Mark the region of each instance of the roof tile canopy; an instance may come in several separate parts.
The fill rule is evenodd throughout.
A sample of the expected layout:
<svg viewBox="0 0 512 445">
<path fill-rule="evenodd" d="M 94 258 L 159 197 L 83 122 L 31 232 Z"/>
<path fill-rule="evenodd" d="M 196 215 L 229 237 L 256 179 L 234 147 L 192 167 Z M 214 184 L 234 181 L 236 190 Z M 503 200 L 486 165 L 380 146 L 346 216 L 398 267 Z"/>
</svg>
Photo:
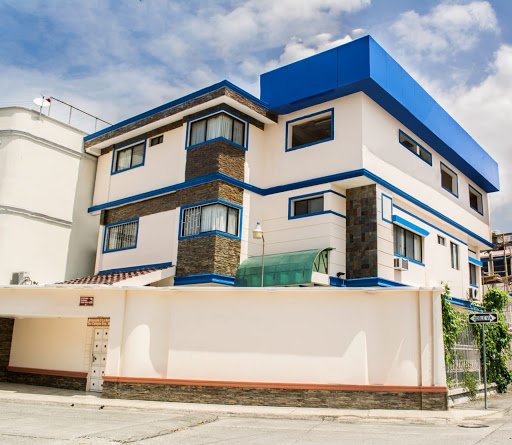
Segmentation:
<svg viewBox="0 0 512 445">
<path fill-rule="evenodd" d="M 70 284 L 81 285 L 85 284 L 104 285 L 113 285 L 120 282 L 136 277 L 142 276 L 156 271 L 168 268 L 168 266 L 162 267 L 141 269 L 130 271 L 120 272 L 102 273 L 86 277 L 80 278 L 58 283 L 56 284 Z"/>
</svg>

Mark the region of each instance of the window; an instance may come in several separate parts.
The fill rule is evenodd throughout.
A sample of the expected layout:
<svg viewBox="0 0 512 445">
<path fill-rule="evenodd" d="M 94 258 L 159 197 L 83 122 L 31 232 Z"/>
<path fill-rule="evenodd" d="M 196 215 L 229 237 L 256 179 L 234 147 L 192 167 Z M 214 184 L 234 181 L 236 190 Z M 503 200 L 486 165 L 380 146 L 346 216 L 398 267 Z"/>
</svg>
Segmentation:
<svg viewBox="0 0 512 445">
<path fill-rule="evenodd" d="M 430 152 L 425 149 L 411 138 L 404 133 L 400 129 L 399 134 L 399 142 L 409 150 L 416 155 L 429 164 L 432 165 L 432 156 Z"/>
<path fill-rule="evenodd" d="M 104 252 L 114 251 L 126 249 L 135 248 L 136 244 L 138 227 L 138 219 L 133 221 L 127 221 L 123 223 L 106 226 L 104 248 Z"/>
<path fill-rule="evenodd" d="M 421 263 L 422 261 L 422 243 L 423 241 L 421 236 L 395 224 L 394 227 L 394 253 Z"/>
<path fill-rule="evenodd" d="M 300 118 L 287 122 L 287 132 L 286 151 L 291 150 L 327 141 L 333 139 L 333 111 L 332 109 L 325 112 L 316 113 L 312 115 Z"/>
<path fill-rule="evenodd" d="M 181 233 L 181 236 L 191 236 L 203 233 L 215 231 L 223 232 L 234 236 L 238 236 L 239 227 L 239 209 L 219 203 L 215 203 L 191 207 L 183 209 Z"/>
<path fill-rule="evenodd" d="M 459 270 L 459 247 L 456 243 L 450 242 L 451 260 L 451 267 L 454 269 Z"/>
<path fill-rule="evenodd" d="M 441 163 L 441 184 L 443 188 L 447 190 L 454 195 L 458 197 L 457 174 L 443 163 Z"/>
<path fill-rule="evenodd" d="M 477 286 L 477 267 L 475 264 L 469 263 L 469 268 L 470 284 L 474 286 Z"/>
<path fill-rule="evenodd" d="M 133 168 L 139 166 L 143 165 L 144 161 L 145 142 L 140 142 L 135 145 L 125 148 L 119 149 L 115 149 L 113 157 L 113 165 L 112 172 L 118 172 Z"/>
<path fill-rule="evenodd" d="M 439 235 L 438 236 L 438 244 L 444 246 L 445 246 L 445 238 Z"/>
<path fill-rule="evenodd" d="M 292 202 L 293 216 L 301 216 L 323 212 L 324 208 L 324 199 L 323 195 L 318 196 L 306 199 L 300 199 Z"/>
<path fill-rule="evenodd" d="M 202 143 L 206 141 L 221 137 L 241 146 L 245 147 L 245 123 L 225 113 L 218 113 L 206 118 L 192 122 L 190 127 L 189 146 L 191 146 Z"/>
<path fill-rule="evenodd" d="M 162 135 L 155 137 L 150 140 L 150 146 L 152 146 L 160 144 L 163 142 L 163 135 Z"/>
<path fill-rule="evenodd" d="M 476 211 L 481 214 L 483 214 L 482 199 L 482 194 L 480 193 L 470 185 L 469 188 L 469 197 L 470 207 Z"/>
</svg>

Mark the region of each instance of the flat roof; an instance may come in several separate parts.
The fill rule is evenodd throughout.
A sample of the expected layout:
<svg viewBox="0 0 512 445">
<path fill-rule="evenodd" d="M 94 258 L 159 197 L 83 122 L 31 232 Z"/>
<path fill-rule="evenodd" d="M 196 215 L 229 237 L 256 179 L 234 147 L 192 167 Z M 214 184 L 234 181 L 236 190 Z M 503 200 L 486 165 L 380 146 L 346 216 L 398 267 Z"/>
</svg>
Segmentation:
<svg viewBox="0 0 512 445">
<path fill-rule="evenodd" d="M 324 52 L 260 75 L 261 98 L 274 111 L 280 114 L 285 114 L 358 92 L 363 92 L 413 132 L 486 192 L 499 191 L 499 174 L 497 162 L 370 36 L 366 36 Z"/>
</svg>

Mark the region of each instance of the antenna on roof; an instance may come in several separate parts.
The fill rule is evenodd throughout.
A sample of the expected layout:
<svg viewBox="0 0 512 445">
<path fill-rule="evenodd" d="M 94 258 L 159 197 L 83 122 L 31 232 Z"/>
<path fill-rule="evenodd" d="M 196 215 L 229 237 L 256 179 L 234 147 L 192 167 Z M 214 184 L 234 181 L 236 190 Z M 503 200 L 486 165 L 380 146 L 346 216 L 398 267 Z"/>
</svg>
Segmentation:
<svg viewBox="0 0 512 445">
<path fill-rule="evenodd" d="M 39 116 L 41 116 L 42 111 L 43 107 L 50 107 L 51 103 L 51 100 L 48 96 L 48 98 L 43 95 L 40 96 L 42 97 L 37 97 L 33 99 L 33 101 L 36 105 L 40 107 L 40 112 Z"/>
</svg>

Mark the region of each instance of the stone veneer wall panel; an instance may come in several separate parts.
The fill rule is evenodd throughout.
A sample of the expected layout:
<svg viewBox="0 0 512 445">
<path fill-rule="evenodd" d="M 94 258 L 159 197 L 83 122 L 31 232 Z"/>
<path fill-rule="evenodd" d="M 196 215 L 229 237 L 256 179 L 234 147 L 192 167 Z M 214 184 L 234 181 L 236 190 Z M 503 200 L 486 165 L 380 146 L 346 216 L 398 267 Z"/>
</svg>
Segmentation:
<svg viewBox="0 0 512 445">
<path fill-rule="evenodd" d="M 214 199 L 221 199 L 239 205 L 243 205 L 243 189 L 218 180 L 195 186 L 157 197 L 107 210 L 101 220 L 105 225 L 166 211 L 173 210 L 182 206 L 201 202 Z"/>
<path fill-rule="evenodd" d="M 234 276 L 240 263 L 241 244 L 240 240 L 220 235 L 207 235 L 191 238 L 181 239 L 178 244 L 178 249 L 176 271 L 176 276 L 183 276 L 212 273 L 230 276 Z"/>
<path fill-rule="evenodd" d="M 14 322 L 14 319 L 4 318 L 0 318 L 0 381 L 7 381 L 7 374 L 8 376 L 7 368 L 9 364 Z"/>
<path fill-rule="evenodd" d="M 11 383 L 59 388 L 80 391 L 86 391 L 87 378 L 52 375 L 35 374 L 20 372 L 10 372 L 7 373 L 7 381 Z"/>
<path fill-rule="evenodd" d="M 166 401 L 173 402 L 268 406 L 358 409 L 447 410 L 447 392 L 435 393 L 407 392 L 393 391 L 357 391 L 302 389 L 263 388 L 247 387 L 215 386 L 178 385 L 166 384 L 113 382 L 105 381 L 103 388 L 103 398 L 115 398 Z"/>
<path fill-rule="evenodd" d="M 347 279 L 375 277 L 378 277 L 377 262 L 377 204 L 376 185 L 370 185 L 346 190 L 346 265 Z"/>
<path fill-rule="evenodd" d="M 227 141 L 218 139 L 187 150 L 187 160 L 186 165 L 185 180 L 203 176 L 213 173 L 219 172 L 242 181 L 244 180 L 245 150 L 234 146 Z"/>
</svg>

